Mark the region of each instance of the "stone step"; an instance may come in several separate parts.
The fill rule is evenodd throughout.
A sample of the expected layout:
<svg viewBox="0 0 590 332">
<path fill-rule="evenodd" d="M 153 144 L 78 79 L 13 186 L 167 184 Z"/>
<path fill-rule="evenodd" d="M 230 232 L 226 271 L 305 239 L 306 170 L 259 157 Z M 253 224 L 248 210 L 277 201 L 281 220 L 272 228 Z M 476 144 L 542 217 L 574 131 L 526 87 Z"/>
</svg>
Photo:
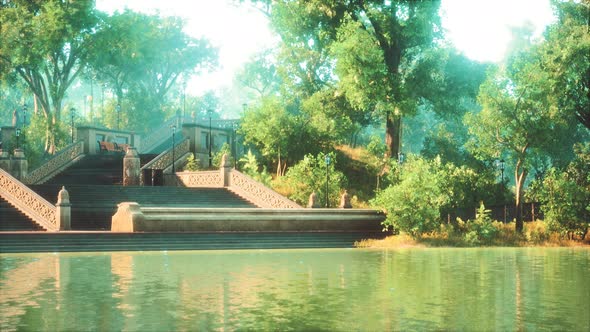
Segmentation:
<svg viewBox="0 0 590 332">
<path fill-rule="evenodd" d="M 167 250 L 210 250 L 233 249 L 282 249 L 305 248 L 348 248 L 353 247 L 355 241 L 368 238 L 382 237 L 382 233 L 326 233 L 320 232 L 298 233 L 167 233 L 138 233 L 128 234 L 101 232 L 75 233 L 77 232 L 45 233 L 34 232 L 28 233 L 18 232 L 20 233 L 0 233 L 0 253 L 32 252 L 61 252 L 84 251 Z"/>
<path fill-rule="evenodd" d="M 44 230 L 34 223 L 25 215 L 13 206 L 6 201 L 0 196 L 0 231 L 40 231 Z"/>
<path fill-rule="evenodd" d="M 77 230 L 110 230 L 111 220 L 117 209 L 117 205 L 122 202 L 138 202 L 141 206 L 198 207 L 221 208 L 255 208 L 255 206 L 232 192 L 224 188 L 196 188 L 174 187 L 148 187 L 132 186 L 128 187 L 99 185 L 67 185 L 66 189 L 68 190 L 72 207 L 72 215 L 71 228 Z M 31 186 L 33 190 L 53 204 L 57 201 L 57 194 L 62 186 L 46 184 Z"/>
</svg>

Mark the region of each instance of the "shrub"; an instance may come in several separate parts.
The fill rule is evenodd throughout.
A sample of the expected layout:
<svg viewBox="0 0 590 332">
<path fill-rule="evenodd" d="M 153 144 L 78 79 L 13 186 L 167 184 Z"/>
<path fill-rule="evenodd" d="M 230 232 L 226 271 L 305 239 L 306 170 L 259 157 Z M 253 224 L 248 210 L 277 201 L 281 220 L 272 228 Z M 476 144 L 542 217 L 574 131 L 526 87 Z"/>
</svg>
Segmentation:
<svg viewBox="0 0 590 332">
<path fill-rule="evenodd" d="M 438 230 L 440 223 L 440 209 L 446 202 L 447 197 L 442 191 L 439 180 L 435 171 L 437 160 L 430 162 L 424 159 L 411 157 L 401 170 L 399 182 L 378 193 L 377 197 L 371 202 L 373 206 L 381 207 L 387 212 L 387 218 L 383 223 L 384 229 L 400 230 L 416 238 L 427 232 Z"/>
<path fill-rule="evenodd" d="M 224 143 L 218 152 L 217 152 L 213 155 L 212 162 L 214 168 L 219 168 L 221 165 L 221 160 L 224 154 L 226 154 L 229 159 L 230 164 L 234 165 L 233 164 L 233 159 L 230 146 L 228 143 Z"/>
<path fill-rule="evenodd" d="M 195 155 L 191 153 L 187 159 L 187 162 L 184 167 L 184 170 L 191 171 L 198 171 L 200 168 L 199 164 L 199 160 L 195 158 Z"/>
<path fill-rule="evenodd" d="M 325 204 L 327 173 L 324 153 L 319 153 L 316 157 L 310 154 L 305 156 L 304 159 L 289 169 L 285 176 L 277 180 L 273 187 L 280 188 L 278 191 L 289 196 L 289 198 L 304 206 L 308 204 L 309 196 L 315 191 L 322 206 Z M 339 194 L 346 184 L 346 178 L 342 172 L 336 170 L 336 159 L 333 153 L 330 152 L 331 162 L 328 167 L 329 177 L 328 185 L 330 206 L 334 207 L 338 205 L 340 199 Z"/>
<path fill-rule="evenodd" d="M 255 180 L 264 184 L 267 186 L 270 186 L 272 177 L 264 166 L 260 172 L 259 167 L 257 159 L 255 155 L 249 150 L 247 154 L 240 159 L 241 169 L 242 172 L 251 177 Z"/>
<path fill-rule="evenodd" d="M 551 169 L 543 181 L 543 187 L 539 195 L 546 222 L 547 230 L 551 232 L 557 232 L 571 239 L 574 234 L 583 239 L 588 231 L 590 219 L 590 212 L 588 208 L 590 200 L 590 191 L 582 186 L 578 185 L 575 181 L 569 179 L 566 173 L 558 173 L 555 169 Z"/>
</svg>

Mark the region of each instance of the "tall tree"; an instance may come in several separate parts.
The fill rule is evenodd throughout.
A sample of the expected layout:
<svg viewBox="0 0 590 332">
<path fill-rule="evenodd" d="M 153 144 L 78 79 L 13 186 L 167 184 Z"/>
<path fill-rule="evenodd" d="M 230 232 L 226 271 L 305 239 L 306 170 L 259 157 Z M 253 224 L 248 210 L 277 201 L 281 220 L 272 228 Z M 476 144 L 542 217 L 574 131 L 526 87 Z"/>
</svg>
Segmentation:
<svg viewBox="0 0 590 332">
<path fill-rule="evenodd" d="M 336 96 L 342 94 L 351 105 L 349 108 L 364 112 L 378 112 L 386 121 L 386 140 L 389 156 L 397 157 L 399 151 L 402 116 L 413 114 L 424 96 L 420 96 L 415 88 L 431 77 L 415 75 L 424 72 L 418 70 L 424 63 L 423 52 L 432 48 L 436 39 L 440 34 L 439 1 L 343 1 L 311 0 L 307 1 L 271 1 L 269 13 L 272 25 L 279 34 L 285 46 L 282 53 L 283 72 L 298 90 L 304 92 L 308 96 L 327 87 L 333 88 Z"/>
<path fill-rule="evenodd" d="M 35 99 L 47 121 L 45 151 L 54 154 L 56 147 L 56 127 L 59 121 L 64 98 L 69 87 L 84 67 L 92 35 L 92 30 L 97 20 L 94 9 L 94 1 L 90 0 L 71 1 L 51 0 L 13 0 L 0 3 L 0 34 L 1 38 L 0 49 L 0 76 L 14 71 L 22 78 L 34 95 Z"/>
<path fill-rule="evenodd" d="M 584 126 L 590 130 L 590 0 L 579 1 L 555 2 L 554 6 L 558 18 L 557 22 L 549 26 L 546 33 L 547 41 L 541 46 L 543 69 L 549 73 L 553 82 L 553 92 L 558 100 L 560 111 L 574 115 Z"/>
<path fill-rule="evenodd" d="M 211 69 L 217 64 L 217 50 L 211 46 L 208 40 L 192 38 L 183 32 L 184 23 L 180 18 L 141 14 L 127 10 L 122 13 L 116 13 L 109 17 L 105 17 L 97 29 L 94 46 L 90 63 L 100 78 L 109 83 L 116 93 L 119 104 L 124 96 L 129 97 L 138 117 L 134 122 L 149 127 L 159 123 L 163 116 L 162 109 L 166 102 L 167 94 L 181 76 L 187 76 Z"/>
<path fill-rule="evenodd" d="M 523 227 L 521 208 L 523 188 L 535 158 L 540 155 L 551 155 L 551 151 L 565 147 L 571 147 L 576 135 L 576 125 L 571 118 L 560 116 L 556 101 L 551 93 L 551 80 L 549 74 L 540 68 L 539 54 L 535 48 L 524 50 L 513 55 L 505 66 L 501 66 L 490 74 L 480 90 L 479 101 L 483 108 L 479 114 L 467 114 L 465 121 L 473 137 L 469 145 L 479 158 L 484 159 L 502 158 L 512 163 L 514 168 L 516 223 L 516 231 L 522 231 Z"/>
</svg>

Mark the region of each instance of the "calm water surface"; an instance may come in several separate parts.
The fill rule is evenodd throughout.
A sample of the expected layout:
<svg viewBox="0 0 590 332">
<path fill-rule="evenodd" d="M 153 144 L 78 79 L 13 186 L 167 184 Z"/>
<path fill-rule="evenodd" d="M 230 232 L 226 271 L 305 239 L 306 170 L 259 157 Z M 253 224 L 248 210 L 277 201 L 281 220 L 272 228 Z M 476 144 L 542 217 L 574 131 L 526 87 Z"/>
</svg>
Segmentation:
<svg viewBox="0 0 590 332">
<path fill-rule="evenodd" d="M 97 330 L 101 331 L 268 330 L 384 331 L 391 330 L 531 330 L 590 331 L 590 250 L 579 248 L 493 248 L 495 249 L 297 250 L 72 253 L 46 254 L 2 254 L 0 276 L 0 330 L 63 331 Z"/>
</svg>

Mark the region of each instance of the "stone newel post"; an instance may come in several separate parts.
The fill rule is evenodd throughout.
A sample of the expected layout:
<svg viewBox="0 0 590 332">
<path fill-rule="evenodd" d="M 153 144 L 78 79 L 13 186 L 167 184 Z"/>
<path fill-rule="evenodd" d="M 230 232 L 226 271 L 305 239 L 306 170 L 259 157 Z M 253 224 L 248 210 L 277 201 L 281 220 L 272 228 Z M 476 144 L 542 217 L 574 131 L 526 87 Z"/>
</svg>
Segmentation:
<svg viewBox="0 0 590 332">
<path fill-rule="evenodd" d="M 231 164 L 229 159 L 227 156 L 227 154 L 223 154 L 221 161 L 221 165 L 220 168 L 221 174 L 223 181 L 223 186 L 227 188 L 230 184 L 231 168 Z"/>
<path fill-rule="evenodd" d="M 58 194 L 58 198 L 56 206 L 56 220 L 59 230 L 71 230 L 71 206 L 69 198 L 69 194 L 67 190 L 62 185 L 62 188 Z"/>
<path fill-rule="evenodd" d="M 123 163 L 123 186 L 136 186 L 140 185 L 140 168 L 141 170 L 140 160 L 139 156 L 135 147 L 129 147 L 124 158 Z"/>
<path fill-rule="evenodd" d="M 23 150 L 19 148 L 14 150 L 14 154 L 12 164 L 12 175 L 16 178 L 22 181 L 26 177 L 28 173 L 28 162 L 24 154 Z"/>
</svg>

